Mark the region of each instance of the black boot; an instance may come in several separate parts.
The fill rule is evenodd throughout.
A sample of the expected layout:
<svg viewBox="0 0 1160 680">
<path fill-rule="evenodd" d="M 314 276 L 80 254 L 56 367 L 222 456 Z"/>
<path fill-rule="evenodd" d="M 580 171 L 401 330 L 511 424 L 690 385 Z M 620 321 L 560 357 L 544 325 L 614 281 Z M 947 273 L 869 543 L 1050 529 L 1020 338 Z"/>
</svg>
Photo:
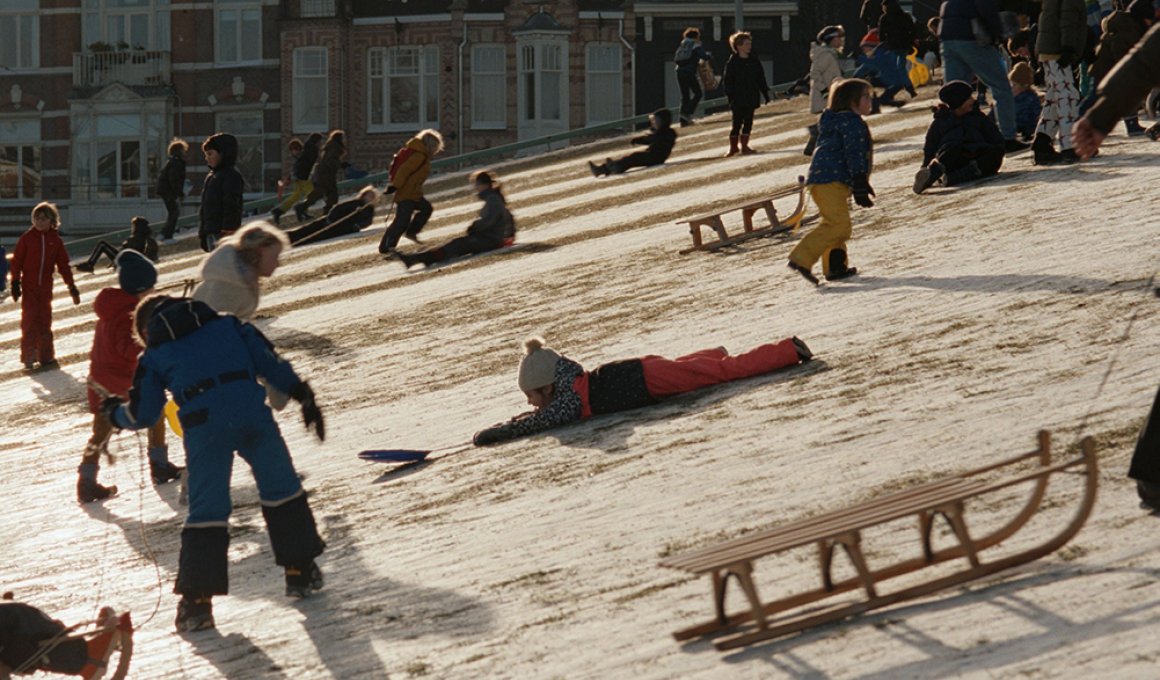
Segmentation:
<svg viewBox="0 0 1160 680">
<path fill-rule="evenodd" d="M 916 173 L 913 186 L 913 191 L 917 194 L 922 194 L 925 190 L 938 183 L 944 178 L 944 167 L 936 160 L 932 160 L 928 166 L 922 168 Z"/>
<path fill-rule="evenodd" d="M 835 281 L 851 277 L 858 273 L 857 268 L 848 266 L 847 252 L 843 249 L 839 248 L 834 248 L 829 253 L 828 261 L 829 267 L 825 278 L 829 281 Z"/>
<path fill-rule="evenodd" d="M 216 628 L 213 616 L 211 598 L 207 596 L 184 595 L 179 602 L 175 622 L 175 627 L 178 632 L 191 632 Z"/>
<path fill-rule="evenodd" d="M 117 494 L 118 490 L 116 486 L 105 487 L 97 482 L 98 465 L 90 463 L 82 463 L 78 469 L 77 496 L 80 503 L 87 503 L 104 500 Z"/>
<path fill-rule="evenodd" d="M 287 566 L 284 571 L 285 575 L 286 595 L 290 597 L 306 598 L 314 591 L 321 590 L 324 584 L 323 575 L 317 564 L 312 561 L 306 566 Z"/>
<path fill-rule="evenodd" d="M 808 126 L 809 138 L 803 152 L 804 156 L 812 156 L 813 153 L 816 147 L 818 136 L 818 126 L 816 124 Z"/>
<path fill-rule="evenodd" d="M 594 177 L 598 177 L 610 174 L 609 173 L 607 167 L 604 165 L 598 165 L 590 161 L 589 160 L 588 164 L 590 171 Z"/>
<path fill-rule="evenodd" d="M 271 221 L 276 225 L 280 225 L 280 219 L 283 213 L 283 212 L 279 207 L 275 207 L 270 211 Z"/>
<path fill-rule="evenodd" d="M 809 269 L 790 260 L 787 265 L 790 269 L 798 273 L 808 281 L 816 286 L 821 284 L 818 279 Z"/>
<path fill-rule="evenodd" d="M 966 165 L 953 171 L 947 173 L 946 183 L 949 187 L 978 179 L 982 176 L 982 172 L 975 161 L 971 161 Z"/>
<path fill-rule="evenodd" d="M 1051 138 L 1044 133 L 1037 133 L 1032 143 L 1033 159 L 1033 164 L 1038 165 L 1050 165 L 1060 163 L 1060 155 L 1054 148 Z"/>
</svg>

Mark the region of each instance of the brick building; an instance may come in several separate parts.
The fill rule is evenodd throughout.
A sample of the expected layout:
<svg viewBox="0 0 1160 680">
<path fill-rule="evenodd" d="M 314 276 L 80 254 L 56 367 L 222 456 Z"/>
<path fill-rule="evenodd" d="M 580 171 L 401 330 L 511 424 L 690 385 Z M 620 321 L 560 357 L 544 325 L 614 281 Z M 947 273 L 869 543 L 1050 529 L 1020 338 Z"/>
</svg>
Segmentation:
<svg viewBox="0 0 1160 680">
<path fill-rule="evenodd" d="M 242 149 L 240 167 L 252 195 L 271 190 L 280 170 L 281 101 L 278 0 L 3 0 L 0 4 L 0 235 L 17 234 L 27 226 L 30 208 L 41 199 L 59 203 L 68 234 L 127 227 L 131 215 L 142 214 L 157 222 L 164 218 L 163 207 L 153 194 L 157 173 L 164 162 L 166 146 L 173 137 L 183 137 L 196 148 L 206 136 L 222 128 L 238 134 Z M 193 150 L 188 156 L 190 177 L 197 187 L 206 169 L 201 151 Z"/>
</svg>

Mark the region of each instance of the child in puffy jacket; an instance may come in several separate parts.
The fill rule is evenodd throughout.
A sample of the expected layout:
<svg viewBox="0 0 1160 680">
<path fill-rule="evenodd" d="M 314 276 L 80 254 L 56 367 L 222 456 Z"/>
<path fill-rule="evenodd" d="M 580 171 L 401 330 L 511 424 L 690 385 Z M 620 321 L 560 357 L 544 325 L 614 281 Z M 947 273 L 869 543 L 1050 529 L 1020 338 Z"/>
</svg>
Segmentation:
<svg viewBox="0 0 1160 680">
<path fill-rule="evenodd" d="M 874 191 L 868 182 L 872 166 L 872 140 L 869 129 L 862 117 L 870 113 L 873 97 L 871 83 L 860 79 L 850 79 L 837 82 L 831 90 L 828 107 L 818 121 L 819 134 L 817 147 L 812 158 L 807 181 L 810 194 L 820 213 L 820 224 L 808 233 L 790 253 L 788 266 L 816 286 L 820 282 L 812 272 L 813 265 L 821 258 L 827 280 L 840 280 L 857 274 L 857 269 L 848 266 L 846 244 L 853 231 L 848 203 L 851 194 L 860 206 L 872 208 Z"/>
<path fill-rule="evenodd" d="M 846 30 L 840 25 L 831 25 L 823 28 L 818 34 L 815 41 L 810 46 L 810 114 L 820 114 L 825 108 L 830 88 L 833 83 L 841 79 L 842 73 L 840 62 Z M 809 137 L 803 155 L 811 156 L 816 145 L 818 132 L 816 123 L 808 126 Z"/>
<path fill-rule="evenodd" d="M 32 209 L 32 227 L 20 237 L 14 250 L 11 266 L 12 287 L 11 294 L 14 301 L 22 302 L 20 359 L 26 371 L 57 368 L 52 328 L 52 304 L 53 270 L 58 271 L 68 290 L 74 304 L 80 305 L 80 294 L 75 285 L 65 246 L 59 234 L 60 215 L 54 203 L 42 202 Z"/>
<path fill-rule="evenodd" d="M 97 243 L 87 260 L 75 266 L 78 271 L 90 273 L 94 271 L 96 264 L 102 255 L 108 258 L 112 267 L 120 251 L 126 249 L 134 250 L 145 256 L 153 262 L 158 262 L 159 251 L 157 242 L 153 236 L 149 221 L 145 217 L 138 216 L 131 219 L 131 233 L 129 238 L 123 241 L 120 249 L 114 247 L 106 241 L 102 240 Z"/>
<path fill-rule="evenodd" d="M 925 136 L 923 166 L 916 174 L 913 189 L 918 194 L 933 185 L 951 186 L 996 174 L 1002 165 L 1004 154 L 1004 139 L 996 123 L 980 111 L 971 85 L 963 81 L 951 81 L 940 88 L 938 95 L 941 103 L 933 109 L 933 119 Z"/>
<path fill-rule="evenodd" d="M 404 236 L 418 244 L 418 234 L 426 224 L 433 212 L 433 207 L 423 194 L 423 186 L 431 171 L 431 159 L 444 148 L 443 138 L 437 130 L 425 129 L 409 140 L 399 153 L 407 155 L 395 170 L 385 193 L 394 195 L 395 217 L 384 234 L 378 247 L 379 253 L 385 255 L 393 253 L 400 239 Z"/>
<path fill-rule="evenodd" d="M 811 360 L 813 355 L 803 341 L 795 337 L 785 339 L 775 344 L 765 344 L 739 355 L 731 355 L 722 347 L 703 350 L 673 360 L 653 355 L 605 364 L 591 371 L 585 371 L 580 364 L 545 346 L 543 338 L 531 338 L 524 343 L 525 353 L 519 366 L 518 385 L 534 410 L 478 432 L 472 440 L 476 446 L 489 445 L 563 426 L 593 416 L 647 406 L 663 398 L 726 382 L 760 375 Z"/>
<path fill-rule="evenodd" d="M 605 163 L 599 165 L 589 161 L 589 168 L 594 176 L 621 174 L 634 167 L 647 167 L 663 164 L 671 154 L 676 142 L 677 132 L 671 128 L 672 114 L 668 108 L 659 108 L 650 115 L 650 132 L 632 138 L 631 143 L 635 145 L 645 145 L 646 149 L 615 159 L 606 159 Z"/>
<path fill-rule="evenodd" d="M 856 78 L 863 78 L 876 85 L 883 86 L 885 90 L 881 98 L 873 102 L 872 112 L 876 113 L 879 105 L 902 107 L 906 102 L 895 99 L 896 95 L 903 90 L 907 91 L 912 98 L 918 95 L 910 79 L 906 59 L 896 52 L 880 46 L 876 31 L 869 31 L 861 43 L 862 56 L 857 59 L 859 65 L 853 75 Z"/>
<path fill-rule="evenodd" d="M 116 258 L 119 287 L 105 288 L 98 293 L 93 304 L 97 317 L 90 357 L 88 404 L 94 416 L 91 436 L 78 469 L 77 497 L 80 504 L 102 500 L 118 493 L 116 486 L 106 487 L 97 482 L 101 454 L 106 452 L 113 428 L 100 413 L 100 403 L 104 397 L 114 395 L 127 399 L 141 350 L 133 331 L 133 313 L 140 300 L 152 293 L 157 279 L 157 271 L 153 263 L 136 250 L 124 249 Z M 181 469 L 169 462 L 164 420 L 159 419 L 148 431 L 148 454 L 153 484 L 167 483 L 179 477 Z"/>
<path fill-rule="evenodd" d="M 770 94 L 763 66 L 757 56 L 752 55 L 753 42 L 751 33 L 740 31 L 730 35 L 729 42 L 732 52 L 724 68 L 722 84 L 731 109 L 730 147 L 725 156 L 757 153 L 748 144 L 751 134 L 756 110 L 761 104 L 770 102 Z"/>
<path fill-rule="evenodd" d="M 469 227 L 466 235 L 454 239 L 440 247 L 412 254 L 397 252 L 397 256 L 407 268 L 420 263 L 426 266 L 464 255 L 484 253 L 513 243 L 515 236 L 515 224 L 495 173 L 489 170 L 479 170 L 472 174 L 472 181 L 477 195 L 484 203 L 479 216 Z"/>
</svg>

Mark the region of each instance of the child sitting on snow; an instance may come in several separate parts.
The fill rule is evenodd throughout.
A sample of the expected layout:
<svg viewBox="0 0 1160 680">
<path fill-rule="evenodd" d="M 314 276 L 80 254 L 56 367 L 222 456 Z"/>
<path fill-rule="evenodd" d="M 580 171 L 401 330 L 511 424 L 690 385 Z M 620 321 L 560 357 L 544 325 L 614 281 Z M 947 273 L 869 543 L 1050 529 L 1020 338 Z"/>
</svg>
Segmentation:
<svg viewBox="0 0 1160 680">
<path fill-rule="evenodd" d="M 379 198 L 378 192 L 372 186 L 366 186 L 355 197 L 338 203 L 326 214 L 285 232 L 291 246 L 304 245 L 359 232 L 372 224 L 376 205 Z"/>
<path fill-rule="evenodd" d="M 515 236 L 515 224 L 495 173 L 489 170 L 478 170 L 471 177 L 477 195 L 484 203 L 479 216 L 469 227 L 466 235 L 454 239 L 440 247 L 412 254 L 394 252 L 407 268 L 420 263 L 426 266 L 465 255 L 484 253 L 513 243 Z"/>
<path fill-rule="evenodd" d="M 106 487 L 97 482 L 101 454 L 105 453 L 113 428 L 100 413 L 100 404 L 103 398 L 114 394 L 127 400 L 140 352 L 133 333 L 133 313 L 141 299 L 152 293 L 157 279 L 157 270 L 149 260 L 135 250 L 124 249 L 117 258 L 119 288 L 105 288 L 98 293 L 93 304 L 97 317 L 90 359 L 88 398 L 90 412 L 94 414 L 92 433 L 78 469 L 77 496 L 80 504 L 102 500 L 117 493 L 116 486 Z M 169 483 L 180 476 L 181 469 L 169 462 L 164 420 L 158 420 L 148 431 L 148 455 L 153 484 Z"/>
<path fill-rule="evenodd" d="M 671 128 L 672 113 L 666 108 L 661 108 L 650 114 L 650 132 L 633 138 L 631 144 L 648 146 L 645 150 L 632 153 L 615 160 L 607 159 L 601 166 L 589 161 L 588 166 L 595 177 L 612 174 L 621 174 L 634 167 L 645 167 L 663 164 L 671 153 L 677 138 L 677 132 Z"/>
<path fill-rule="evenodd" d="M 106 241 L 102 240 L 98 242 L 85 262 L 76 265 L 75 270 L 92 274 L 102 254 L 110 260 L 110 266 L 114 266 L 118 253 L 125 249 L 131 249 L 143 255 L 153 262 L 158 262 L 158 245 L 152 234 L 149 221 L 145 217 L 138 216 L 131 219 L 131 236 L 123 242 L 120 249 L 115 248 Z"/>
<path fill-rule="evenodd" d="M 104 677 L 110 656 L 115 649 L 120 649 L 118 665 L 108 680 L 123 680 L 128 672 L 132 651 L 132 623 L 128 613 L 117 615 L 111 608 L 103 607 L 98 614 L 95 631 L 85 634 L 76 632 L 81 624 L 68 627 L 36 607 L 13 601 L 11 593 L 5 593 L 4 601 L 0 603 L 0 680 L 8 680 L 13 673 L 23 675 L 38 671 L 77 676 L 87 680 Z"/>
<path fill-rule="evenodd" d="M 971 86 L 963 81 L 952 81 L 941 87 L 938 94 L 941 103 L 934 108 L 934 117 L 925 136 L 923 166 L 916 174 L 913 189 L 918 195 L 934 184 L 950 186 L 996 174 L 1001 166 L 1004 155 L 1004 139 L 995 122 L 980 111 Z"/>
<path fill-rule="evenodd" d="M 804 342 L 794 336 L 774 344 L 765 344 L 740 355 L 730 356 L 724 348 L 707 349 L 673 360 L 653 355 L 605 364 L 591 371 L 585 371 L 581 365 L 545 346 L 543 338 L 531 338 L 524 343 L 526 352 L 519 366 L 518 383 L 534 410 L 481 431 L 472 438 L 475 445 L 483 446 L 537 433 L 593 416 L 636 408 L 652 404 L 664 397 L 680 394 L 717 384 L 763 374 L 811 360 L 812 354 Z"/>
</svg>

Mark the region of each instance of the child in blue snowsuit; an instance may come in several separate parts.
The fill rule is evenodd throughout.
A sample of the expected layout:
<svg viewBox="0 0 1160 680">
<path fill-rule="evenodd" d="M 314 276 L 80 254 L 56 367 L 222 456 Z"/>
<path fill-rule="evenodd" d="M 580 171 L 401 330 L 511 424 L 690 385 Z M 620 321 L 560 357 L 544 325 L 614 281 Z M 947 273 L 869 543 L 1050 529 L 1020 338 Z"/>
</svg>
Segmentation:
<svg viewBox="0 0 1160 680">
<path fill-rule="evenodd" d="M 189 509 L 183 530 L 175 592 L 182 595 L 175 624 L 179 632 L 213 628 L 211 596 L 228 594 L 227 551 L 229 540 L 228 519 L 231 513 L 230 478 L 235 451 L 252 467 L 276 563 L 285 568 L 287 595 L 302 597 L 322 585 L 322 575 L 313 561 L 325 548 L 288 450 L 266 401 L 266 390 L 256 381 L 259 377 L 300 402 L 307 427 L 313 426 L 320 441 L 325 435 L 323 419 L 310 388 L 256 328 L 230 315 L 220 315 L 202 301 L 156 296 L 144 300 L 137 309 L 135 327 L 145 350 L 140 358 L 127 405 L 115 396 L 105 400 L 100 409 L 116 428 L 146 429 L 160 418 L 168 389 L 179 407 L 178 416 L 184 431 Z"/>
<path fill-rule="evenodd" d="M 901 106 L 905 104 L 893 98 L 900 92 L 905 89 L 913 99 L 917 95 L 909 76 L 905 58 L 898 53 L 888 49 L 879 47 L 878 39 L 875 31 L 871 31 L 862 39 L 861 46 L 863 54 L 857 60 L 859 65 L 852 77 L 866 79 L 874 85 L 884 87 L 885 91 L 880 99 L 875 100 L 873 109 L 876 113 L 879 104 L 894 106 Z"/>
</svg>

